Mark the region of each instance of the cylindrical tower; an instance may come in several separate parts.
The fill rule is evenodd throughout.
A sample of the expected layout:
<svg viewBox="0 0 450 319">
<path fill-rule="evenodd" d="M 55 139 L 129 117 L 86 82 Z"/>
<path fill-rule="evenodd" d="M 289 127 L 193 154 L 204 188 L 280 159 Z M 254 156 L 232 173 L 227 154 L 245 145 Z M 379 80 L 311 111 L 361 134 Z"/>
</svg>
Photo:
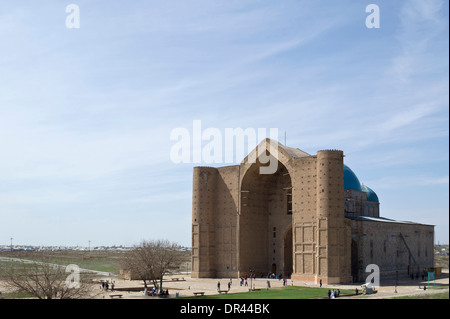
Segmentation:
<svg viewBox="0 0 450 319">
<path fill-rule="evenodd" d="M 216 187 L 217 169 L 212 167 L 194 167 L 193 174 L 193 188 L 192 211 L 192 278 L 205 277 L 214 277 L 215 273 L 215 240 L 214 236 L 215 230 L 215 199 Z"/>
<path fill-rule="evenodd" d="M 316 204 L 318 218 L 328 218 L 338 214 L 342 217 L 344 217 L 343 211 L 344 207 L 344 189 L 343 166 L 343 152 L 339 150 L 323 150 L 317 152 L 317 169 L 316 173 L 317 179 L 316 178 L 317 200 Z"/>
<path fill-rule="evenodd" d="M 317 152 L 316 189 L 316 208 L 318 223 L 318 235 L 317 264 L 316 281 L 322 280 L 323 283 L 337 283 L 351 280 L 350 273 L 350 246 L 351 242 L 349 225 L 344 216 L 344 189 L 343 166 L 343 152 L 339 150 L 324 150 Z"/>
</svg>

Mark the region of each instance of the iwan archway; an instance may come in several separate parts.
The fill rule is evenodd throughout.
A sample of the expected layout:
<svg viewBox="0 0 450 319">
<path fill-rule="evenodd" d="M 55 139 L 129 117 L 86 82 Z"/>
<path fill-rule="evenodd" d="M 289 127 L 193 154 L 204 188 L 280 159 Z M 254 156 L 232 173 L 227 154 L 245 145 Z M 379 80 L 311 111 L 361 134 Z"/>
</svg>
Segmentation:
<svg viewBox="0 0 450 319">
<path fill-rule="evenodd" d="M 263 273 L 265 277 L 268 272 L 275 272 L 278 276 L 281 272 L 285 276 L 292 274 L 292 184 L 290 174 L 284 165 L 280 161 L 274 174 L 260 174 L 261 163 L 257 162 L 249 167 L 242 178 L 240 200 L 240 212 L 238 221 L 239 237 L 239 273 L 244 274 L 255 273 L 258 277 Z"/>
<path fill-rule="evenodd" d="M 344 197 L 343 152 L 338 150 L 328 150 L 318 151 L 316 155 L 310 155 L 298 149 L 288 147 L 267 139 L 259 144 L 240 164 L 218 168 L 208 167 L 195 167 L 193 177 L 192 252 L 192 277 L 223 277 L 227 278 L 254 273 L 258 276 L 270 272 L 291 276 L 292 280 L 330 283 L 351 282 L 350 269 L 350 222 L 344 216 Z M 276 163 L 276 169 L 262 172 L 260 168 L 269 167 Z M 257 159 L 269 157 L 268 164 L 261 164 Z"/>
</svg>

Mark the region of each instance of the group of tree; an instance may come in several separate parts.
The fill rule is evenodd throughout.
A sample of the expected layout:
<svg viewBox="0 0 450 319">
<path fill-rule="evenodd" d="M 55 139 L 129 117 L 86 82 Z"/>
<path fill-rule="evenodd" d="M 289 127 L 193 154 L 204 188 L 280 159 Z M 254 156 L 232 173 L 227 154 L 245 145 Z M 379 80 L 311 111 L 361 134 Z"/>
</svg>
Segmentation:
<svg viewBox="0 0 450 319">
<path fill-rule="evenodd" d="M 129 274 L 131 278 L 141 280 L 144 282 L 144 287 L 148 289 L 148 282 L 152 283 L 155 289 L 163 289 L 163 277 L 174 271 L 178 271 L 180 266 L 186 259 L 186 254 L 182 251 L 180 246 L 167 240 L 144 241 L 132 248 L 122 260 L 121 265 L 121 269 Z"/>
<path fill-rule="evenodd" d="M 77 270 L 76 265 L 67 265 L 55 264 L 55 253 L 47 252 L 34 252 L 27 255 L 26 259 L 22 258 L 3 258 L 0 264 L 0 280 L 11 290 L 27 296 L 42 299 L 80 299 L 92 295 L 93 289 L 92 280 L 92 276 L 81 276 Z"/>
<path fill-rule="evenodd" d="M 34 298 L 45 299 L 78 299 L 95 297 L 95 284 L 91 275 L 76 273 L 70 266 L 54 263 L 56 258 L 50 252 L 40 253 L 36 252 L 25 259 L 12 258 L 0 260 L 0 280 L 12 290 Z M 150 281 L 155 288 L 162 289 L 164 276 L 179 269 L 182 262 L 186 261 L 186 253 L 181 250 L 180 246 L 167 240 L 158 240 L 148 241 L 144 240 L 126 253 L 119 263 L 122 269 L 133 274 L 134 279 L 143 280 L 146 289 Z"/>
</svg>

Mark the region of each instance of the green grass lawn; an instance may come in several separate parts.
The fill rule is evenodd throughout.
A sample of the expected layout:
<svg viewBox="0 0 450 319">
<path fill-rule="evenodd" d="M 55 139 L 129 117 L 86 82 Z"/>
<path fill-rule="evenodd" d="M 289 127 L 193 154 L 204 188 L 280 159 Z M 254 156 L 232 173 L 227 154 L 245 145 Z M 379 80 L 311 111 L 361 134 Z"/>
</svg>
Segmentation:
<svg viewBox="0 0 450 319">
<path fill-rule="evenodd" d="M 328 298 L 328 288 L 303 287 L 291 286 L 280 288 L 272 288 L 268 290 L 262 288 L 260 291 L 256 291 L 240 293 L 232 293 L 216 295 L 212 295 L 199 297 L 193 297 L 196 299 L 303 299 Z M 355 290 L 341 290 L 341 295 L 348 294 L 353 294 Z"/>
<path fill-rule="evenodd" d="M 74 261 L 73 263 L 77 264 L 80 268 L 94 270 L 116 274 L 119 274 L 120 266 L 119 267 L 119 262 L 117 259 L 111 258 L 103 258 L 94 256 L 91 258 L 79 259 Z"/>
<path fill-rule="evenodd" d="M 25 292 L 12 292 L 10 293 L 4 293 L 3 297 L 6 299 L 17 299 L 30 298 L 34 298 L 34 296 Z"/>
<path fill-rule="evenodd" d="M 120 257 L 124 254 L 120 252 L 88 252 L 66 251 L 59 252 L 51 252 L 46 255 L 46 253 L 40 253 L 38 254 L 34 253 L 18 252 L 10 254 L 5 253 L 2 255 L 17 258 L 21 258 L 31 260 L 44 261 L 41 256 L 45 256 L 45 262 L 48 262 L 62 265 L 75 264 L 84 269 L 94 270 L 112 273 L 113 274 L 119 274 L 120 266 Z"/>
</svg>

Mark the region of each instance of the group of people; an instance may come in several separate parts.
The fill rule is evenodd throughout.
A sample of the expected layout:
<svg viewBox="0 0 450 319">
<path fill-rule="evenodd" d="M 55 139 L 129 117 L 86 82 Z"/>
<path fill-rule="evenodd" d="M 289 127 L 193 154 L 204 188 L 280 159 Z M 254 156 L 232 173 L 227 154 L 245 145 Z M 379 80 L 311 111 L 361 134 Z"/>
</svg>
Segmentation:
<svg viewBox="0 0 450 319">
<path fill-rule="evenodd" d="M 246 274 L 245 276 L 241 276 L 240 279 L 240 286 L 248 286 L 248 278 Z"/>
<path fill-rule="evenodd" d="M 160 289 L 158 293 L 157 290 L 154 286 L 152 289 L 148 290 L 145 287 L 144 294 L 144 295 L 149 296 L 158 296 L 162 297 L 169 296 L 169 292 L 167 288 L 166 290 Z"/>
<path fill-rule="evenodd" d="M 108 290 L 110 286 L 109 281 L 107 280 L 102 280 L 101 283 L 101 289 L 106 290 Z M 111 291 L 114 291 L 114 283 L 115 282 L 111 281 Z"/>
<path fill-rule="evenodd" d="M 283 286 L 286 286 L 287 284 L 287 278 L 289 278 L 289 276 L 283 276 L 283 272 L 278 275 L 272 272 L 268 272 L 266 277 L 262 271 L 260 274 L 260 278 L 274 279 L 283 280 Z M 256 275 L 257 274 L 253 273 L 249 276 L 248 275 L 242 276 L 240 278 L 240 286 L 248 286 L 248 280 L 249 278 L 256 279 Z"/>
<path fill-rule="evenodd" d="M 283 273 L 281 273 L 278 275 L 277 275 L 274 273 L 269 272 L 267 276 L 267 278 L 282 280 L 284 276 L 283 277 Z M 261 278 L 263 278 L 263 274 L 261 272 Z M 287 279 L 290 276 L 286 276 Z"/>
<path fill-rule="evenodd" d="M 232 281 L 231 277 L 227 284 L 228 288 L 228 291 L 231 289 Z M 222 290 L 220 288 L 221 286 L 220 281 L 218 281 L 217 285 L 217 289 L 218 291 Z"/>
<path fill-rule="evenodd" d="M 164 290 L 161 289 L 158 295 L 161 297 L 169 296 L 169 292 L 168 289 Z"/>
<path fill-rule="evenodd" d="M 328 297 L 329 299 L 333 299 L 339 297 L 340 293 L 340 291 L 338 288 L 337 290 L 331 289 L 333 290 L 328 290 Z"/>
</svg>

